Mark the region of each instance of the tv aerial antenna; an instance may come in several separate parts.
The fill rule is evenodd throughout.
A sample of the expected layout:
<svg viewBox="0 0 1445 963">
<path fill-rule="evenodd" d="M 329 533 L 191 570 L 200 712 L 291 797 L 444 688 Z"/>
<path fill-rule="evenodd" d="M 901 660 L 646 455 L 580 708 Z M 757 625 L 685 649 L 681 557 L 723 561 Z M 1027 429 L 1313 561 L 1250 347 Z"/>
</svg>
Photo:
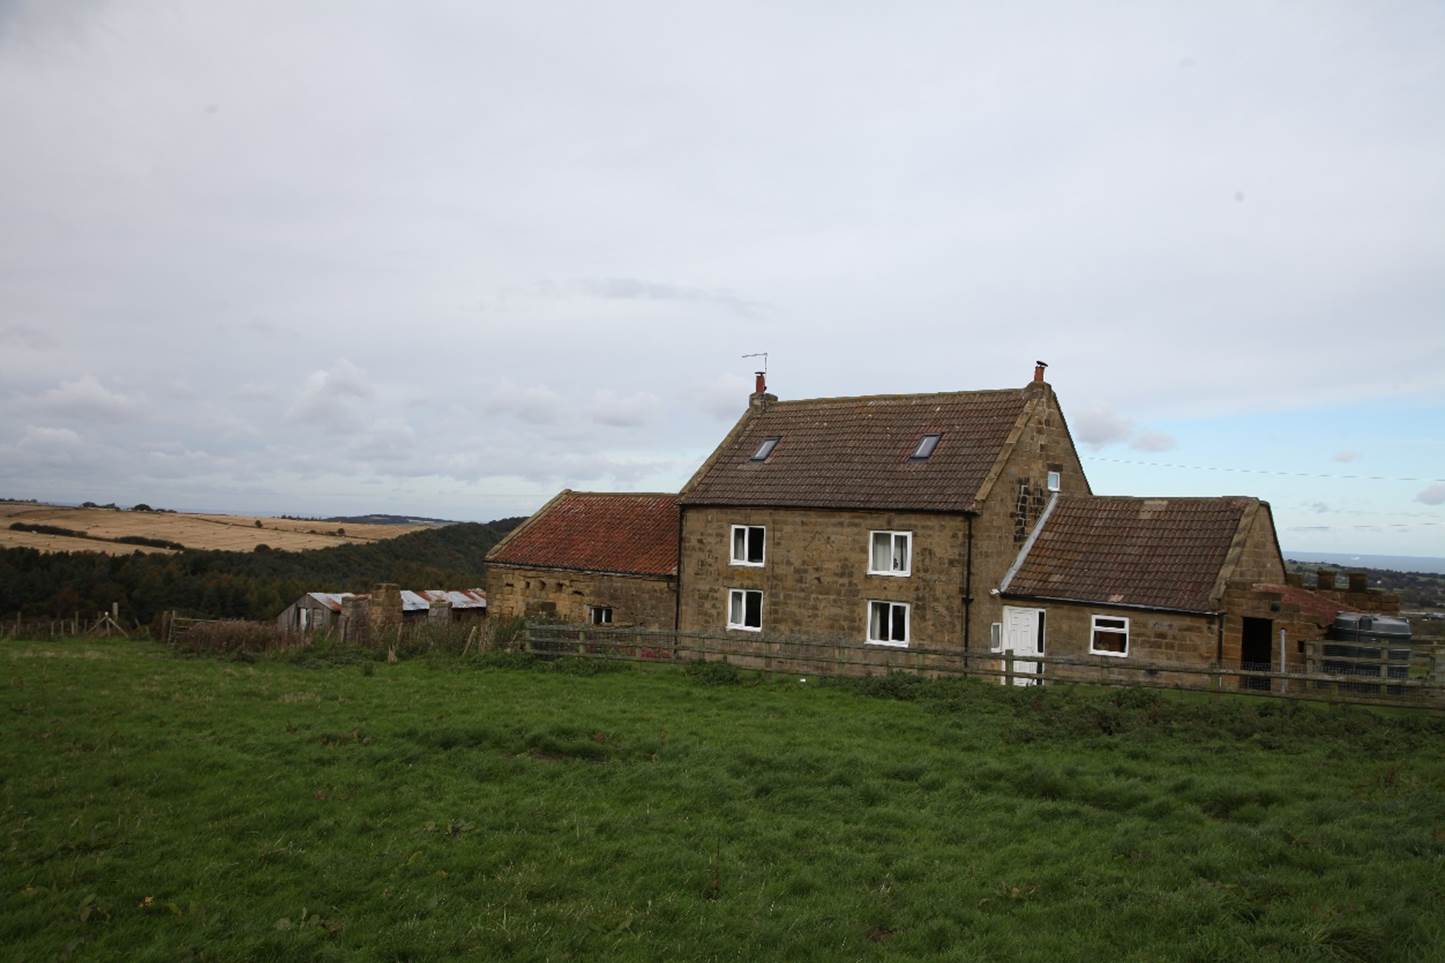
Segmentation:
<svg viewBox="0 0 1445 963">
<path fill-rule="evenodd" d="M 763 359 L 762 366 L 762 373 L 766 375 L 768 367 L 768 352 L 759 352 L 755 353 L 745 354 L 741 356 L 744 359 L 756 358 L 760 357 Z"/>
</svg>

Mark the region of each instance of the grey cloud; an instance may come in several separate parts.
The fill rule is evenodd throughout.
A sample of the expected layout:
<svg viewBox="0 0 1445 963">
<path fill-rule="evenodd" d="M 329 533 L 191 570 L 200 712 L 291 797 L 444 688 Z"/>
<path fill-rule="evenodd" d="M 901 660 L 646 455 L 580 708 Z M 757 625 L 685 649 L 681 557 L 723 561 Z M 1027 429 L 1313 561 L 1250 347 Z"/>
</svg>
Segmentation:
<svg viewBox="0 0 1445 963">
<path fill-rule="evenodd" d="M 57 343 L 55 337 L 37 325 L 20 322 L 0 323 L 0 344 L 9 349 L 18 347 L 37 352 L 54 348 Z"/>
<path fill-rule="evenodd" d="M 1335 453 L 1332 457 L 1333 461 L 1339 463 L 1348 463 L 1356 461 L 1360 456 L 1358 452 L 1350 450 L 1343 450 Z"/>
<path fill-rule="evenodd" d="M 1150 431 L 1139 431 L 1129 440 L 1129 445 L 1132 449 L 1149 452 L 1160 452 L 1170 450 L 1176 447 L 1177 441 L 1175 437 L 1167 433 Z"/>
<path fill-rule="evenodd" d="M 718 307 L 746 318 L 755 318 L 765 309 L 762 303 L 741 297 L 728 291 L 633 278 L 613 277 L 609 278 L 587 278 L 564 281 L 545 281 L 538 284 L 535 291 L 544 296 L 582 296 L 609 300 L 682 302 Z"/>
<path fill-rule="evenodd" d="M 1072 431 L 1076 439 L 1085 445 L 1095 449 L 1122 442 L 1129 438 L 1133 430 L 1133 422 L 1108 409 L 1087 406 L 1079 409 L 1077 413 L 1071 416 Z"/>
<path fill-rule="evenodd" d="M 594 423 L 615 427 L 640 427 L 652 420 L 661 402 L 655 395 L 643 392 L 622 395 L 610 389 L 602 389 L 595 393 L 589 406 Z"/>
<path fill-rule="evenodd" d="M 1418 502 L 1429 505 L 1438 505 L 1445 504 L 1445 483 L 1437 483 L 1426 488 L 1417 494 L 1415 500 Z"/>
</svg>

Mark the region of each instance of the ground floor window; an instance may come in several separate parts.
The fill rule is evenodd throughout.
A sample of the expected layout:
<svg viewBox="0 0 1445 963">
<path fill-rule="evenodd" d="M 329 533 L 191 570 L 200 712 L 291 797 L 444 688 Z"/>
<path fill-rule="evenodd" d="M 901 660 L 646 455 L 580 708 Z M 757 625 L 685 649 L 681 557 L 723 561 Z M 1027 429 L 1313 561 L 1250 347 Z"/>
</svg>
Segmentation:
<svg viewBox="0 0 1445 963">
<path fill-rule="evenodd" d="M 757 590 L 749 590 L 731 589 L 729 593 L 728 628 L 761 631 L 762 623 L 762 592 Z"/>
<path fill-rule="evenodd" d="M 869 602 L 868 629 L 867 641 L 871 643 L 905 646 L 909 643 L 909 625 L 910 605 L 903 603 L 873 600 Z"/>
<path fill-rule="evenodd" d="M 1090 653 L 1095 654 L 1123 657 L 1128 656 L 1129 632 L 1129 619 L 1122 617 L 1109 617 L 1094 615 L 1092 619 Z"/>
<path fill-rule="evenodd" d="M 607 606 L 597 606 L 588 606 L 588 619 L 590 624 L 595 625 L 611 625 L 613 618 L 613 611 L 611 607 Z"/>
</svg>

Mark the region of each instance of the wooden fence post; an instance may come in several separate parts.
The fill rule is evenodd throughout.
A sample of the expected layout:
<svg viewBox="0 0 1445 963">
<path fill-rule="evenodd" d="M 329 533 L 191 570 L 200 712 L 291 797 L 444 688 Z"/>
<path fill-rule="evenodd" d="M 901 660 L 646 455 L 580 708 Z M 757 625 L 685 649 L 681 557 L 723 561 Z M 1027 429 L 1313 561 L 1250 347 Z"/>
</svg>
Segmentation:
<svg viewBox="0 0 1445 963">
<path fill-rule="evenodd" d="M 1011 687 L 1014 685 L 1014 650 L 1011 648 L 1005 650 L 1004 657 L 1005 685 Z"/>
</svg>

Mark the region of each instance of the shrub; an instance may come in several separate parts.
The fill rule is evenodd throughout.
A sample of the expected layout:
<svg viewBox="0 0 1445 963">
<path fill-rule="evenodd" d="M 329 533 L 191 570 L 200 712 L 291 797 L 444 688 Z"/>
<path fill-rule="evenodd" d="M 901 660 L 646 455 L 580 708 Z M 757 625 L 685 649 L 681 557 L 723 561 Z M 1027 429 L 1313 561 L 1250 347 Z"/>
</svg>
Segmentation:
<svg viewBox="0 0 1445 963">
<path fill-rule="evenodd" d="M 178 650 L 198 654 L 225 654 L 254 653 L 281 650 L 293 646 L 296 640 L 283 634 L 272 624 L 235 620 L 194 623 L 177 637 L 175 643 Z"/>
<path fill-rule="evenodd" d="M 734 685 L 740 681 L 741 673 L 736 666 L 726 662 L 714 661 L 692 662 L 686 666 L 685 672 L 692 680 L 705 685 Z"/>
</svg>

